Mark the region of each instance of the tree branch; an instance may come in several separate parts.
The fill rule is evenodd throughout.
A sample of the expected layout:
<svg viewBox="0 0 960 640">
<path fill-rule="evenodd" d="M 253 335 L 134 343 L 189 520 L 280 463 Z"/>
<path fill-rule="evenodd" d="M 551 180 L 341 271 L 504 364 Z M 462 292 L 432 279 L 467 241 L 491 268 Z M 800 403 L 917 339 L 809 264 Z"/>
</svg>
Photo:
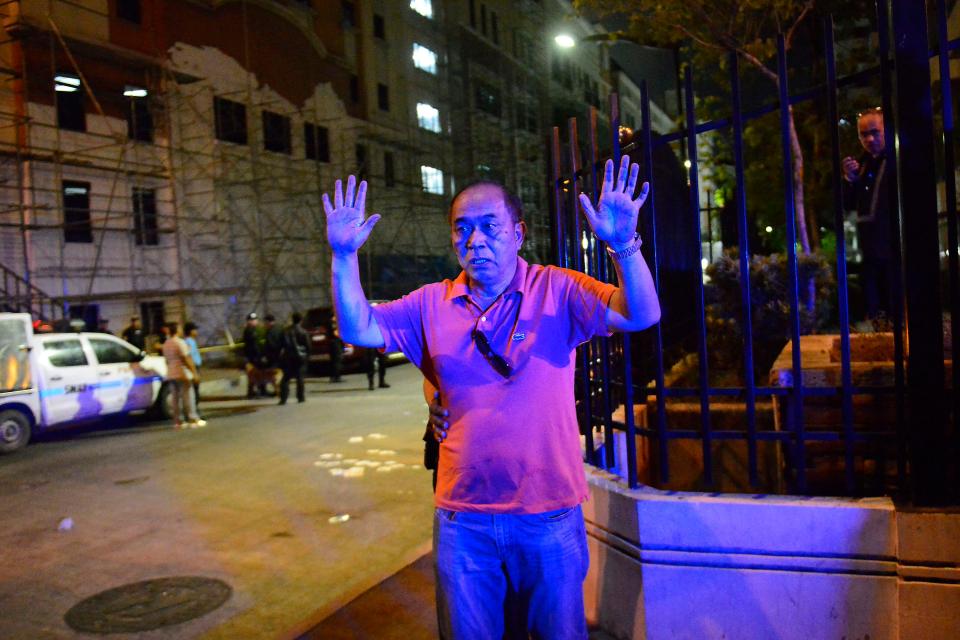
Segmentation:
<svg viewBox="0 0 960 640">
<path fill-rule="evenodd" d="M 814 0 L 808 0 L 800 14 L 788 31 L 785 37 L 785 48 L 790 49 L 795 31 L 801 23 L 814 7 Z"/>
<path fill-rule="evenodd" d="M 673 27 L 688 37 L 702 46 L 723 51 L 728 51 L 729 47 L 709 42 L 697 36 L 681 24 L 674 24 Z"/>
<path fill-rule="evenodd" d="M 736 48 L 735 51 L 751 64 L 757 68 L 760 72 L 774 82 L 779 83 L 779 75 L 768 67 L 754 55 L 740 48 Z"/>
</svg>

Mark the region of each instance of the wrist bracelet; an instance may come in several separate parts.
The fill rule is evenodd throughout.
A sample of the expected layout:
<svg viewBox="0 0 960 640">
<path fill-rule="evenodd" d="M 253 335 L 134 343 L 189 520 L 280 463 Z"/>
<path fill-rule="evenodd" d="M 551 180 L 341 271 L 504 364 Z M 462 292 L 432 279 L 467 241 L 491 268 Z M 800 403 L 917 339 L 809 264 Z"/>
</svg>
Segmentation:
<svg viewBox="0 0 960 640">
<path fill-rule="evenodd" d="M 621 261 L 633 255 L 639 251 L 642 245 L 642 239 L 639 233 L 635 233 L 633 244 L 626 248 L 619 251 L 615 251 L 607 245 L 606 250 L 612 259 L 616 261 Z"/>
</svg>

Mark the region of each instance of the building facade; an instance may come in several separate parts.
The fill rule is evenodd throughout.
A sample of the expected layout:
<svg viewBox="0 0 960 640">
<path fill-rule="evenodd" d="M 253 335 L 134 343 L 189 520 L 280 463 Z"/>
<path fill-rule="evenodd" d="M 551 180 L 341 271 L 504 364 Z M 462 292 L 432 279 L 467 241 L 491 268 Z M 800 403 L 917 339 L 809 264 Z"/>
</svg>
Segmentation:
<svg viewBox="0 0 960 640">
<path fill-rule="evenodd" d="M 94 0 L 87 2 L 25 0 L 3 4 L 0 13 L 8 37 L 0 47 L 0 266 L 33 303 L 42 296 L 91 327 L 106 318 L 115 332 L 133 315 L 141 315 L 152 332 L 165 320 L 191 320 L 201 325 L 204 342 L 228 341 L 251 310 L 284 316 L 292 310 L 329 304 L 329 264 L 319 195 L 337 178 L 353 172 L 370 181 L 369 209 L 384 216 L 361 255 L 362 276 L 370 298 L 393 298 L 429 280 L 456 275 L 446 216 L 452 194 L 475 179 L 499 180 L 521 197 L 530 232 L 525 252 L 531 260 L 548 261 L 550 254 L 547 130 L 606 102 L 610 89 L 629 81 L 609 72 L 606 48 L 588 44 L 573 52 L 557 49 L 552 38 L 562 28 L 582 37 L 598 30 L 575 16 L 567 0 Z M 5 283 L 9 309 L 15 297 Z"/>
</svg>

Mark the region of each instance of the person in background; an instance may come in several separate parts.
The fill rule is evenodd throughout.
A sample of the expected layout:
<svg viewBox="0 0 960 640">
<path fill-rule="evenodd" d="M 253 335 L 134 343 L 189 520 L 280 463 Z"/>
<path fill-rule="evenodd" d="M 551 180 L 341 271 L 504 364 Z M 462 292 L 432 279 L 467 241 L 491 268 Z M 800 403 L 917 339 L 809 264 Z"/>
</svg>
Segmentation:
<svg viewBox="0 0 960 640">
<path fill-rule="evenodd" d="M 194 322 L 189 322 L 184 325 L 184 332 L 185 336 L 184 340 L 188 347 L 191 359 L 199 373 L 202 363 L 202 359 L 197 341 L 198 333 L 198 327 Z M 198 377 L 193 380 L 194 401 L 197 408 L 198 415 L 202 416 L 199 411 L 199 406 L 201 398 L 200 393 L 200 382 Z"/>
<path fill-rule="evenodd" d="M 341 376 L 342 368 L 342 360 L 344 347 L 344 343 L 340 335 L 337 319 L 334 315 L 330 322 L 330 329 L 328 337 L 329 343 L 330 367 L 330 383 L 338 383 L 342 382 Z"/>
<path fill-rule="evenodd" d="M 862 257 L 860 277 L 862 283 L 868 319 L 879 323 L 891 310 L 891 286 L 894 275 L 894 264 L 891 246 L 891 214 L 888 195 L 887 164 L 883 114 L 881 109 L 873 108 L 859 114 L 857 122 L 859 140 L 864 152 L 858 160 L 851 157 L 844 158 L 842 162 L 842 193 L 845 209 L 856 211 L 857 234 Z"/>
<path fill-rule="evenodd" d="M 364 348 L 364 361 L 365 369 L 368 380 L 368 390 L 374 390 L 374 377 L 378 373 L 379 384 L 379 388 L 390 388 L 389 384 L 385 382 L 386 365 L 387 359 L 385 354 L 378 349 Z"/>
<path fill-rule="evenodd" d="M 145 336 L 138 316 L 131 317 L 129 326 L 124 329 L 121 336 L 123 339 L 141 351 L 145 351 Z"/>
<path fill-rule="evenodd" d="M 181 429 L 184 425 L 182 417 L 186 416 L 188 426 L 192 428 L 198 428 L 206 426 L 207 422 L 198 416 L 193 393 L 193 381 L 199 382 L 199 373 L 190 355 L 188 346 L 183 339 L 177 323 L 169 323 L 169 337 L 163 344 L 162 353 L 165 359 L 167 367 L 167 377 L 172 395 L 174 428 Z"/>
<path fill-rule="evenodd" d="M 113 335 L 109 328 L 109 319 L 104 318 L 100 318 L 98 321 L 98 325 L 97 332 L 106 334 Z"/>
<path fill-rule="evenodd" d="M 253 398 L 258 394 L 266 396 L 266 390 L 261 371 L 264 356 L 260 345 L 258 332 L 259 318 L 255 312 L 250 312 L 247 317 L 243 335 L 245 361 L 245 369 L 248 378 L 247 395 L 248 400 Z"/>
<path fill-rule="evenodd" d="M 289 395 L 289 386 L 291 378 L 296 379 L 296 391 L 298 403 L 305 403 L 304 372 L 309 352 L 309 337 L 305 330 L 301 327 L 302 315 L 295 311 L 291 316 L 291 324 L 283 331 L 280 361 L 282 371 L 279 405 L 285 405 Z"/>
<path fill-rule="evenodd" d="M 263 360 L 262 373 L 264 381 L 271 385 L 270 397 L 278 395 L 278 390 L 277 374 L 280 367 L 280 359 L 283 346 L 283 330 L 277 323 L 274 315 L 269 313 L 264 316 L 265 329 L 263 347 Z"/>
<path fill-rule="evenodd" d="M 170 330 L 167 324 L 162 324 L 159 330 L 158 338 L 155 344 L 154 343 L 154 348 L 158 354 L 163 354 L 163 346 L 167 340 L 170 336 Z"/>
</svg>

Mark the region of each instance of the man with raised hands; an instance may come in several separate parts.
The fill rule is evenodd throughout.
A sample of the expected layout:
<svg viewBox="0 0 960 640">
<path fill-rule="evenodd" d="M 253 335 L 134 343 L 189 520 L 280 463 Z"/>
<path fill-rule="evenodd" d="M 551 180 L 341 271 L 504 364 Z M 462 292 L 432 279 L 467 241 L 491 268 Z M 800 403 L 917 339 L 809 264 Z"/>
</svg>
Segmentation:
<svg viewBox="0 0 960 640">
<path fill-rule="evenodd" d="M 574 400 L 575 349 L 596 335 L 644 329 L 659 321 L 660 309 L 653 281 L 640 249 L 637 218 L 650 189 L 645 182 L 635 198 L 639 167 L 624 156 L 616 173 L 613 160 L 606 163 L 603 187 L 596 207 L 584 193 L 579 200 L 591 228 L 611 256 L 620 287 L 565 269 L 526 263 L 518 254 L 527 233 L 519 200 L 500 184 L 482 180 L 455 194 L 448 213 L 452 247 L 463 270 L 456 279 L 426 285 L 396 301 L 370 306 L 361 287 L 357 253 L 381 216 L 365 214 L 367 184 L 349 176 L 345 186 L 337 180 L 332 202 L 326 193 L 323 198 L 332 263 L 333 297 L 343 339 L 355 345 L 402 351 L 440 393 L 445 416 L 432 418 L 441 444 L 435 501 L 434 546 L 441 631 L 446 640 L 532 636 L 557 640 L 587 638 L 582 587 L 589 563 L 581 504 L 588 496 Z"/>
</svg>

